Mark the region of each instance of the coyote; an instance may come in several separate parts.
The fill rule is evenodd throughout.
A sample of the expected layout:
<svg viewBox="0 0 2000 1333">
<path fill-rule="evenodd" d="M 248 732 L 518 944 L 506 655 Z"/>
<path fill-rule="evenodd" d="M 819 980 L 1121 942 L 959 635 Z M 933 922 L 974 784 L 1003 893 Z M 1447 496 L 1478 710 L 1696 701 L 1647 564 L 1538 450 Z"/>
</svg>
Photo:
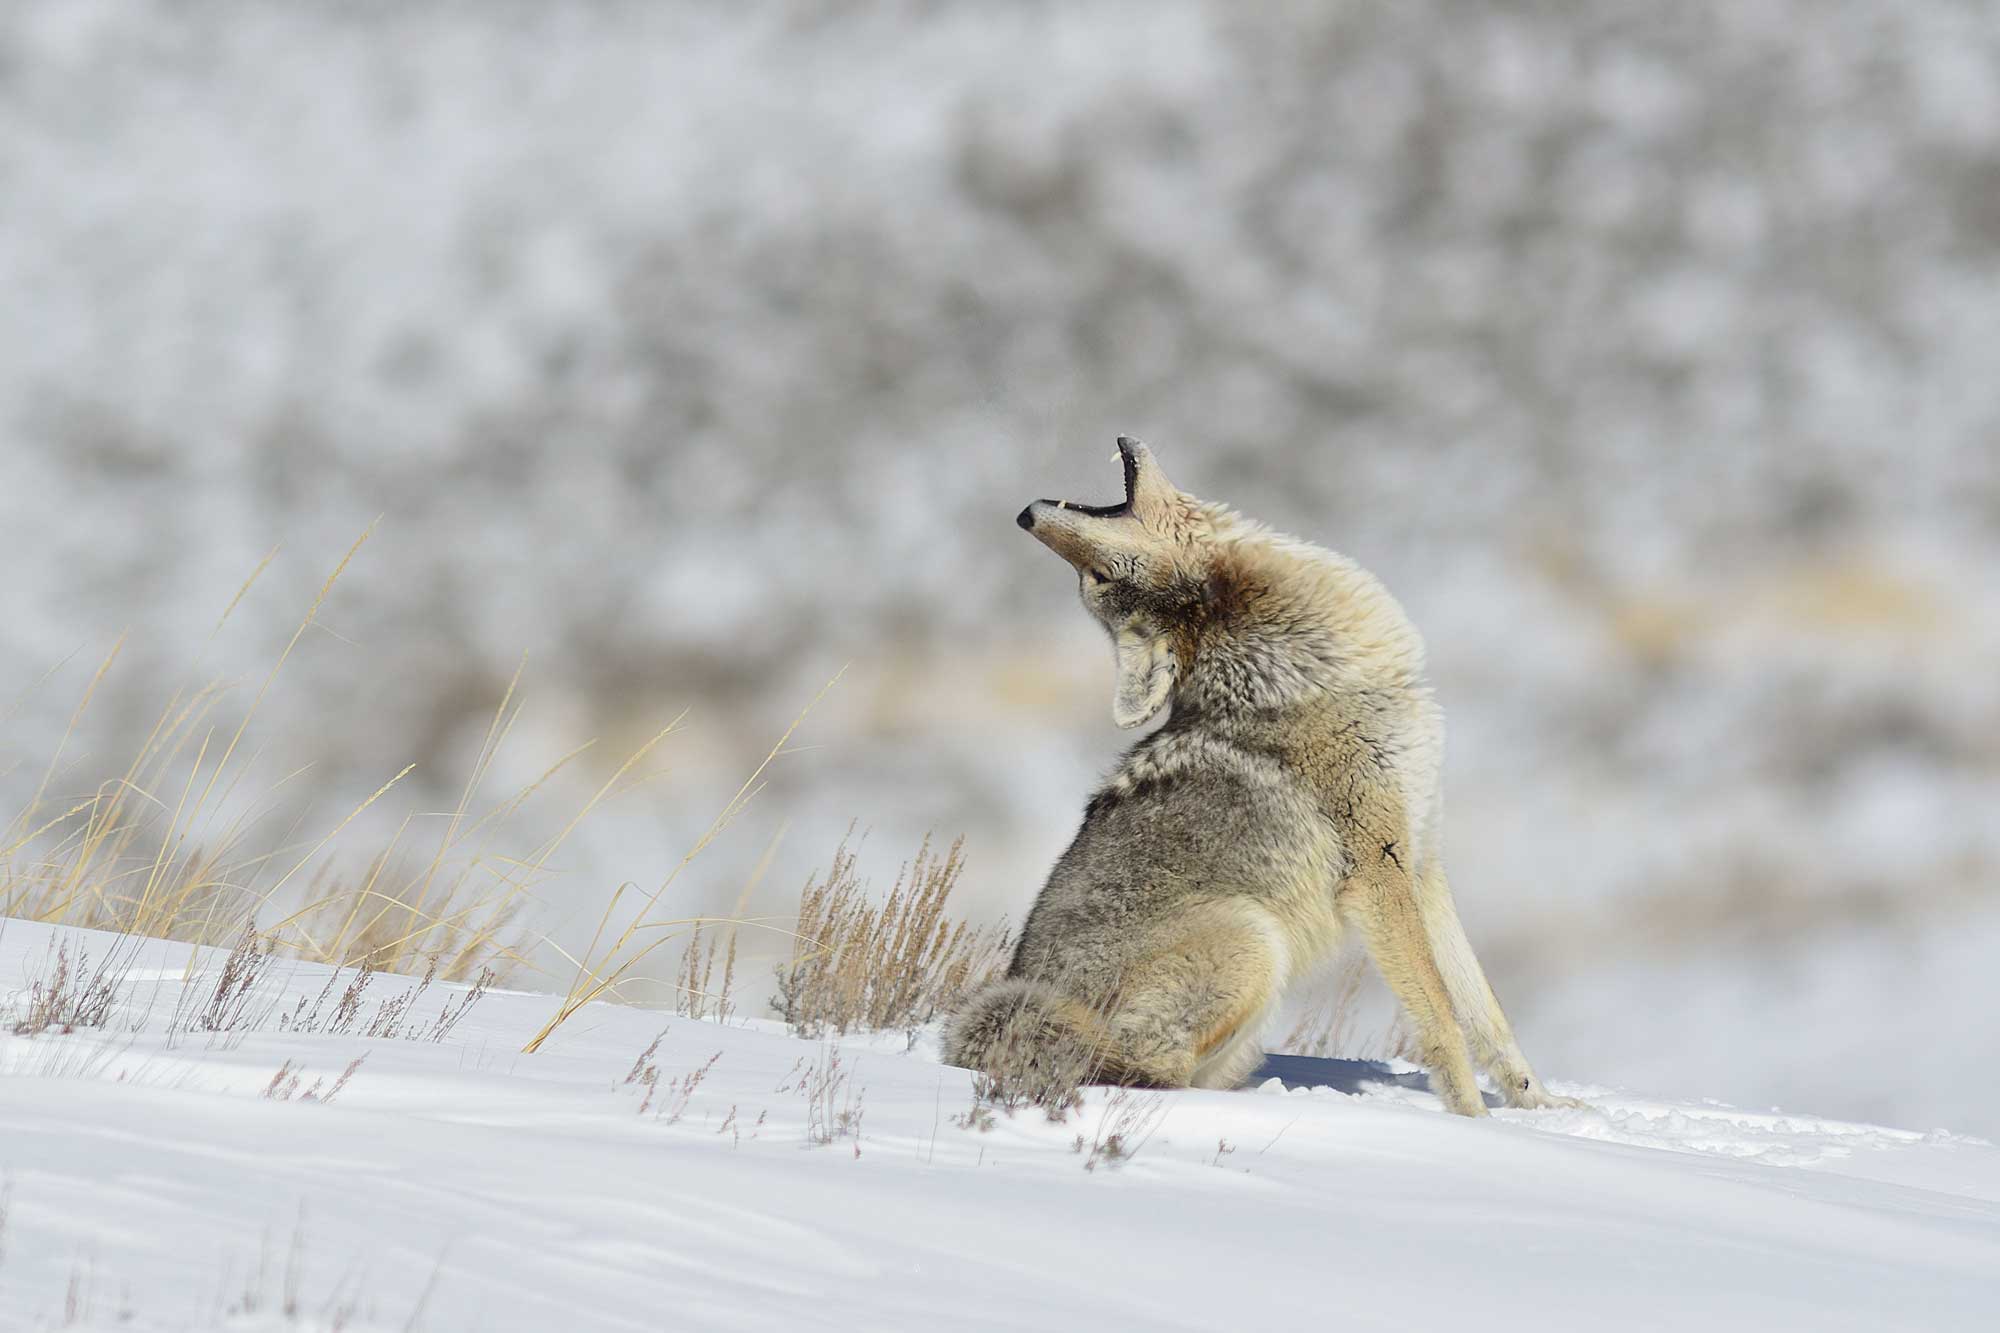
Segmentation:
<svg viewBox="0 0 2000 1333">
<path fill-rule="evenodd" d="M 946 1029 L 945 1059 L 1008 1082 L 1065 1062 L 1095 1081 L 1163 1087 L 1234 1088 L 1261 1062 L 1260 1033 L 1288 983 L 1333 955 L 1345 926 L 1354 926 L 1415 1027 L 1422 1058 L 1447 1109 L 1466 1116 L 1485 1114 L 1467 1040 L 1513 1107 L 1581 1105 L 1546 1091 L 1523 1055 L 1459 923 L 1440 857 L 1442 715 L 1423 677 L 1423 642 L 1383 585 L 1347 558 L 1284 535 L 1174 488 L 1143 444 L 1119 438 L 1126 498 L 1105 507 L 1038 499 L 1016 521 L 1077 569 L 1083 606 L 1107 628 L 1115 648 L 1114 722 L 1135 729 L 1171 705 L 1169 720 L 1135 745 L 1088 802 L 1080 829 L 1030 911 L 1008 974 L 972 995 Z"/>
</svg>

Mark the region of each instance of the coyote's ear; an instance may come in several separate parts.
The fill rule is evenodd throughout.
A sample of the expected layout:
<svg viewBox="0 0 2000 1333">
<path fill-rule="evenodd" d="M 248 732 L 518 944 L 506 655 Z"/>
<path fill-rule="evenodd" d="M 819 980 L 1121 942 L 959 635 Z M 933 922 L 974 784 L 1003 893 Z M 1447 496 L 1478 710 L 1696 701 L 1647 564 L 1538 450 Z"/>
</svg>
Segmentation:
<svg viewBox="0 0 2000 1333">
<path fill-rule="evenodd" d="M 1127 506 L 1131 513 L 1156 533 L 1171 531 L 1178 517 L 1181 494 L 1162 470 L 1148 448 L 1137 440 L 1121 436 L 1117 443 L 1126 469 Z"/>
<path fill-rule="evenodd" d="M 1117 676 L 1112 708 L 1113 721 L 1119 727 L 1128 729 L 1144 725 L 1165 706 L 1178 674 L 1178 661 L 1167 636 L 1127 626 L 1113 632 Z"/>
</svg>

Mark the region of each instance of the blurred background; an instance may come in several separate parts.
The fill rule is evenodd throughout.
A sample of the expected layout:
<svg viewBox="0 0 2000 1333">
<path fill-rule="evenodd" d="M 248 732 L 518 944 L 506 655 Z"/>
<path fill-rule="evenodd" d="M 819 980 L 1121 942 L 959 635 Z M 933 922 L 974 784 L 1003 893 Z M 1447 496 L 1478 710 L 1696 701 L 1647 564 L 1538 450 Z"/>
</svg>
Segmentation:
<svg viewBox="0 0 2000 1333">
<path fill-rule="evenodd" d="M 20 806 L 62 746 L 52 794 L 86 793 L 124 766 L 174 689 L 222 676 L 255 690 L 344 549 L 380 521 L 265 701 L 247 740 L 274 788 L 272 835 L 327 828 L 409 762 L 392 814 L 450 807 L 523 653 L 525 708 L 488 786 L 521 787 L 578 742 L 603 738 L 520 816 L 559 827 L 630 752 L 685 707 L 687 722 L 560 853 L 534 923 L 575 947 L 619 882 L 657 886 L 811 696 L 845 665 L 750 805 L 672 890 L 685 911 L 729 909 L 768 851 L 750 910 L 784 912 L 851 820 L 869 830 L 862 864 L 883 888 L 926 830 L 968 838 L 962 909 L 1017 921 L 1125 739 L 1109 722 L 1109 650 L 1076 605 L 1073 576 L 1011 522 L 1029 497 L 1113 498 L 1115 434 L 1147 439 L 1179 485 L 1351 554 L 1383 576 L 1424 631 L 1450 724 L 1447 847 L 1464 917 L 1534 1060 L 1548 1076 L 1993 1135 L 2000 1132 L 2000 591 L 2000 24 L 1987 4 L 1732 0 L 1682 4 L 205 4 L 20 0 L 0 13 L 0 801 Z M 63 734 L 99 660 L 122 632 L 124 650 L 66 747 Z M 231 597 L 273 546 L 278 556 L 218 631 Z"/>
</svg>

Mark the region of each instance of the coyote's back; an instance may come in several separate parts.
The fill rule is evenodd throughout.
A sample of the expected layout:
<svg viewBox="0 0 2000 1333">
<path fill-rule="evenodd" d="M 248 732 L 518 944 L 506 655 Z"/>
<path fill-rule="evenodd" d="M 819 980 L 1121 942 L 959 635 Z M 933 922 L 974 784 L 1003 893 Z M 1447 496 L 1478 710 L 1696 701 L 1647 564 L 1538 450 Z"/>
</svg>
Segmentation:
<svg viewBox="0 0 2000 1333">
<path fill-rule="evenodd" d="M 1277 534 L 1173 488 L 1143 445 L 1121 438 L 1126 499 L 1106 507 L 1037 500 L 1017 521 L 1076 568 L 1084 607 L 1108 629 L 1115 655 L 1114 721 L 1135 728 L 1171 704 L 1169 720 L 1134 746 L 1087 804 L 1082 825 L 1031 910 L 1007 977 L 972 995 L 946 1031 L 946 1058 L 1014 1086 L 1036 1086 L 1066 1070 L 1099 1081 L 1169 1087 L 1237 1085 L 1261 1059 L 1260 1032 L 1289 982 L 1329 957 L 1347 925 L 1360 928 L 1376 963 L 1413 1020 L 1426 1062 L 1448 1107 L 1463 1114 L 1484 1113 L 1469 1056 L 1476 1052 L 1512 1105 L 1553 1105 L 1520 1052 L 1459 925 L 1437 853 L 1442 722 L 1422 677 L 1422 643 L 1386 589 L 1347 559 Z"/>
</svg>

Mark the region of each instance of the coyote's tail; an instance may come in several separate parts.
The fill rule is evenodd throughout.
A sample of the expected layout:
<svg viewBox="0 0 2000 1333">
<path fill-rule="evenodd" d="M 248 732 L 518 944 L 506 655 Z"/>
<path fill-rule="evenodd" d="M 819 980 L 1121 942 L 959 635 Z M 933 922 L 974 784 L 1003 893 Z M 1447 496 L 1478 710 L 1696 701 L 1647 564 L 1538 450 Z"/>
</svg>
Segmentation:
<svg viewBox="0 0 2000 1333">
<path fill-rule="evenodd" d="M 947 1063 L 978 1071 L 994 1081 L 1005 1095 L 1019 1094 L 1037 1102 L 1066 1095 L 1081 1083 L 1093 1081 L 1122 1082 L 1110 1033 L 1097 1010 L 1066 995 L 1047 982 L 1010 978 L 988 983 L 969 998 L 945 1028 L 942 1056 Z"/>
</svg>

